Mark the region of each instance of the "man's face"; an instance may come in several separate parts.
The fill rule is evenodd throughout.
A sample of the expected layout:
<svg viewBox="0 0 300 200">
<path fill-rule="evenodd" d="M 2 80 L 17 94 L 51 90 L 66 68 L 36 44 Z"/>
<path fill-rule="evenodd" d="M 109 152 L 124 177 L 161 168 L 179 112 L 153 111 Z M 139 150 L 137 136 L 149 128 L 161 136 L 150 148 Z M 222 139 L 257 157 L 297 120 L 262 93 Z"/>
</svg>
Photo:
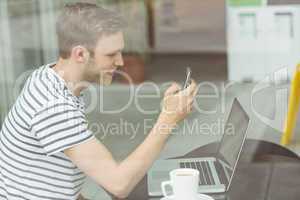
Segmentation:
<svg viewBox="0 0 300 200">
<path fill-rule="evenodd" d="M 104 36 L 98 41 L 94 51 L 94 57 L 90 56 L 89 60 L 86 67 L 85 74 L 85 78 L 87 81 L 97 83 L 103 85 L 107 85 L 111 84 L 114 72 L 118 67 L 123 65 L 122 51 L 124 47 L 124 38 L 122 32 L 120 32 L 108 36 Z"/>
</svg>

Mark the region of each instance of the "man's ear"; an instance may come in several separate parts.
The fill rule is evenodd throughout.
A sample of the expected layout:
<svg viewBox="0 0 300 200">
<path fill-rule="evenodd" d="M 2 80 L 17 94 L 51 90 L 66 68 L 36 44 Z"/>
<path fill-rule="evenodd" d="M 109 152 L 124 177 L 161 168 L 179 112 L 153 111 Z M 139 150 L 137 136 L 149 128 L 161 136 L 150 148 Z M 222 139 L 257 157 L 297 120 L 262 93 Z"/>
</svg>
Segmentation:
<svg viewBox="0 0 300 200">
<path fill-rule="evenodd" d="M 90 55 L 89 51 L 84 47 L 79 45 L 80 46 L 76 46 L 72 48 L 71 55 L 73 59 L 77 62 L 82 63 L 87 63 L 89 59 Z"/>
</svg>

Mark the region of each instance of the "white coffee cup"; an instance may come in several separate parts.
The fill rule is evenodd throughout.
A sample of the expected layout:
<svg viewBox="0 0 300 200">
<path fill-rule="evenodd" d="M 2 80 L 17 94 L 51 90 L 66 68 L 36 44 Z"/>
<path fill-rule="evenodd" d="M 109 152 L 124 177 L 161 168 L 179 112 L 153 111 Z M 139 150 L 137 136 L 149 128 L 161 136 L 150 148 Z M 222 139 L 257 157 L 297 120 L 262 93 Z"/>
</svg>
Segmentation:
<svg viewBox="0 0 300 200">
<path fill-rule="evenodd" d="M 170 172 L 170 181 L 166 181 L 161 183 L 161 187 L 163 195 L 167 197 L 171 198 L 175 200 L 195 200 L 197 199 L 199 183 L 199 171 L 194 169 L 190 169 L 184 168 L 186 169 L 176 169 Z M 168 195 L 166 191 L 166 186 L 169 186 L 168 185 L 172 187 L 173 193 L 172 195 Z"/>
</svg>

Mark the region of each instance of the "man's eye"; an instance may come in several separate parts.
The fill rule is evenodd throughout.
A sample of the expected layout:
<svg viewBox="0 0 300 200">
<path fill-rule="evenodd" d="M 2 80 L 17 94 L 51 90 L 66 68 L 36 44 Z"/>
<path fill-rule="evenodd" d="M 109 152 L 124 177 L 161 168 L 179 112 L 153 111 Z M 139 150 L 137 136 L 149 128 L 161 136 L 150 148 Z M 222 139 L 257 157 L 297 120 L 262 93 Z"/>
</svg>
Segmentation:
<svg viewBox="0 0 300 200">
<path fill-rule="evenodd" d="M 113 57 L 117 54 L 109 54 L 106 56 Z"/>
</svg>

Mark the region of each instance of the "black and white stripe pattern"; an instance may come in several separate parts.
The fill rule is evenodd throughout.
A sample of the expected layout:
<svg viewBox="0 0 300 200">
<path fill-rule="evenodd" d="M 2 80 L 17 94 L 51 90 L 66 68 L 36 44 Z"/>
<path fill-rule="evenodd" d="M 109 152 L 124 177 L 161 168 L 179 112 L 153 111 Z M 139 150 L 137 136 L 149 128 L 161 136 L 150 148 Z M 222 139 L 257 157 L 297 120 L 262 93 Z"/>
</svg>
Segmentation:
<svg viewBox="0 0 300 200">
<path fill-rule="evenodd" d="M 19 200 L 65 200 L 76 199 L 80 192 L 85 176 L 65 155 L 62 151 L 94 137 L 87 127 L 87 123 L 84 112 L 84 104 L 81 97 L 73 96 L 67 88 L 63 79 L 58 76 L 49 64 L 34 71 L 27 81 L 20 95 L 4 121 L 0 135 L 0 199 Z"/>
</svg>

